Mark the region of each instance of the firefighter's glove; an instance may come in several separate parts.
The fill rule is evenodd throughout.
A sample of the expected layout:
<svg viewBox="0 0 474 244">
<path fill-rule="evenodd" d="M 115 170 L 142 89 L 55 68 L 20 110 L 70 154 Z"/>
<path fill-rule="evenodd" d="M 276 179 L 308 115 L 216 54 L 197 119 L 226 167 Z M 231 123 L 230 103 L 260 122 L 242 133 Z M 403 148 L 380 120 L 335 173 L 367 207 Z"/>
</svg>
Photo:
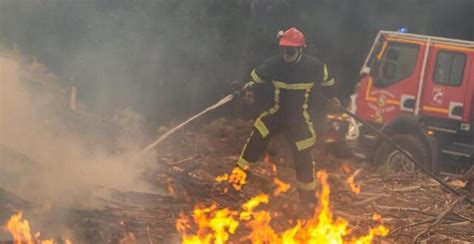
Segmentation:
<svg viewBox="0 0 474 244">
<path fill-rule="evenodd" d="M 255 100 L 254 96 L 253 89 L 256 83 L 254 81 L 250 81 L 244 84 L 237 80 L 235 80 L 231 82 L 231 86 L 233 91 L 232 94 L 236 97 L 240 97 L 245 104 L 253 104 Z"/>
<path fill-rule="evenodd" d="M 248 176 L 247 171 L 238 166 L 236 166 L 232 171 L 232 172 L 229 178 L 229 182 L 236 191 L 240 191 L 245 184 L 247 183 L 247 178 Z"/>
<path fill-rule="evenodd" d="M 328 99 L 326 106 L 328 112 L 331 113 L 339 113 L 340 111 L 341 104 L 340 100 L 336 97 L 332 97 L 334 98 Z"/>
<path fill-rule="evenodd" d="M 248 82 L 244 84 L 244 83 L 238 80 L 233 80 L 230 85 L 233 91 L 238 91 L 243 92 L 251 90 L 255 87 L 256 83 L 255 81 L 248 81 Z"/>
<path fill-rule="evenodd" d="M 237 80 L 233 80 L 230 84 L 231 87 L 233 91 L 237 91 L 241 89 L 242 85 L 243 85 L 241 81 Z"/>
<path fill-rule="evenodd" d="M 256 82 L 252 81 L 247 82 L 243 87 L 242 90 L 245 91 L 252 91 L 256 84 Z"/>
<path fill-rule="evenodd" d="M 242 100 L 243 100 L 245 104 L 250 105 L 248 104 L 253 104 L 255 101 L 255 95 L 253 90 L 254 90 L 256 83 L 253 81 L 249 81 L 242 87 L 243 95 Z"/>
</svg>

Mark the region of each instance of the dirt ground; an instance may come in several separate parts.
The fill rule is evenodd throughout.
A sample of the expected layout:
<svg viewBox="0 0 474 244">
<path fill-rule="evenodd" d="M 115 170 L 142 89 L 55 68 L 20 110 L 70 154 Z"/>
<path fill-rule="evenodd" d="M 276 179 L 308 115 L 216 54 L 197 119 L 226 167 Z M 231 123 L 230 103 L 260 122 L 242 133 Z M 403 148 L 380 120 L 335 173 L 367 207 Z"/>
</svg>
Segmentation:
<svg viewBox="0 0 474 244">
<path fill-rule="evenodd" d="M 251 122 L 228 118 L 221 118 L 208 122 L 202 120 L 178 132 L 158 147 L 156 162 L 159 166 L 158 170 L 145 172 L 142 177 L 157 188 L 162 194 L 143 192 L 126 192 L 98 186 L 91 189 L 91 198 L 102 203 L 103 207 L 94 209 L 79 207 L 66 209 L 47 202 L 34 203 L 20 198 L 10 191 L 0 190 L 0 221 L 4 224 L 13 213 L 22 210 L 25 218 L 30 220 L 31 228 L 53 238 L 60 243 L 67 237 L 75 243 L 180 243 L 180 236 L 175 227 L 179 213 L 190 214 L 197 203 L 206 206 L 217 203 L 219 208 L 237 209 L 249 198 L 263 192 L 271 195 L 275 188 L 272 180 L 276 177 L 292 185 L 289 191 L 277 197 L 271 197 L 270 203 L 261 206 L 272 213 L 272 225 L 276 231 L 280 231 L 290 227 L 289 221 L 297 219 L 301 210 L 295 187 L 295 178 L 291 159 L 283 141 L 276 136 L 268 150 L 269 160 L 260 162 L 254 167 L 248 185 L 240 192 L 229 191 L 224 193 L 225 184 L 215 184 L 215 177 L 230 172 L 251 129 Z M 474 243 L 474 208 L 465 202 L 459 202 L 452 211 L 433 228 L 427 228 L 442 212 L 450 207 L 457 197 L 447 192 L 437 183 L 421 173 L 409 175 L 391 175 L 362 161 L 352 160 L 340 160 L 319 154 L 316 158 L 317 168 L 328 171 L 331 190 L 330 199 L 334 215 L 348 220 L 355 234 L 364 234 L 373 223 L 371 217 L 373 213 L 379 213 L 390 230 L 388 237 L 374 240 L 378 243 L 411 243 L 416 241 L 424 243 Z M 445 181 L 457 188 L 462 188 L 464 182 L 460 175 L 443 175 Z M 352 193 L 345 180 L 356 172 L 354 181 L 362 187 L 359 194 Z M 240 226 L 229 242 L 236 243 L 249 231 Z M 8 240 L 9 234 L 1 233 L 0 240 Z M 474 193 L 459 189 L 472 199 Z M 350 168 L 350 172 L 342 171 L 344 163 Z M 169 128 L 161 128 L 161 133 Z M 40 231 L 34 226 L 42 226 Z M 272 164 L 278 169 L 275 173 Z"/>
</svg>

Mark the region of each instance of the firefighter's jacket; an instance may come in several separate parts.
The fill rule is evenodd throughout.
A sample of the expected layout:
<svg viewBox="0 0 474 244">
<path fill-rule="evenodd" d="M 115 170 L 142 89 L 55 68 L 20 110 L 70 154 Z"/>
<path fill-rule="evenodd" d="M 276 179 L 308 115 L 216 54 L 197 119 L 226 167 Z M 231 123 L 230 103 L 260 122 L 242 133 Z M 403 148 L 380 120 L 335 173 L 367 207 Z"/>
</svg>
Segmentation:
<svg viewBox="0 0 474 244">
<path fill-rule="evenodd" d="M 257 117 L 254 125 L 257 130 L 264 138 L 274 130 L 284 129 L 289 133 L 296 144 L 297 149 L 301 151 L 312 147 L 316 141 L 316 134 L 314 130 L 312 119 L 316 107 L 323 108 L 316 103 L 321 101 L 316 94 L 320 93 L 328 98 L 334 97 L 335 90 L 334 89 L 335 79 L 329 74 L 327 65 L 321 62 L 318 58 L 308 55 L 303 55 L 298 63 L 286 63 L 280 54 L 266 60 L 260 65 L 251 71 L 251 78 L 258 84 L 265 86 L 270 86 L 274 89 L 273 96 L 273 105 Z"/>
</svg>

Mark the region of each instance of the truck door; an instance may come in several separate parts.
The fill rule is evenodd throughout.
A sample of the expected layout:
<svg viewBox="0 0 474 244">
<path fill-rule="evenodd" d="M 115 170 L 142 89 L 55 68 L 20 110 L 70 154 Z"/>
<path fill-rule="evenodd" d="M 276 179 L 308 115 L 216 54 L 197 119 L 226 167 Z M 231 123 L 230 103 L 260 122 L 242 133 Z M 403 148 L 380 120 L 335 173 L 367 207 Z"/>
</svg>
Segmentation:
<svg viewBox="0 0 474 244">
<path fill-rule="evenodd" d="M 379 53 L 375 54 L 375 60 L 372 65 L 370 73 L 361 84 L 364 94 L 359 94 L 358 110 L 362 111 L 362 117 L 367 120 L 380 124 L 386 123 L 403 111 L 412 113 L 414 110 L 416 93 L 418 88 L 419 76 L 424 49 L 423 42 L 417 42 L 399 39 L 397 40 L 386 39 Z"/>
<path fill-rule="evenodd" d="M 422 90 L 420 105 L 421 114 L 432 117 L 453 120 L 463 121 L 468 123 L 470 118 L 469 112 L 470 106 L 468 99 L 469 92 L 469 76 L 474 75 L 470 69 L 473 57 L 469 52 L 469 48 L 453 47 L 436 44 L 431 48 L 427 65 L 425 79 Z M 474 52 L 471 48 L 470 53 Z"/>
</svg>

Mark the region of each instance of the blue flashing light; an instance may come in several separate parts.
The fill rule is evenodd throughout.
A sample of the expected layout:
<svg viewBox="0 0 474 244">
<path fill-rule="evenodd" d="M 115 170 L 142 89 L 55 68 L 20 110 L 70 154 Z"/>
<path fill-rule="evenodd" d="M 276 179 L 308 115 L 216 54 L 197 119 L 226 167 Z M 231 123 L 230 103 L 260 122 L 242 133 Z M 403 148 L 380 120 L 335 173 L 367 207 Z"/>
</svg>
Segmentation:
<svg viewBox="0 0 474 244">
<path fill-rule="evenodd" d="M 398 32 L 403 33 L 408 33 L 408 29 L 404 27 L 403 27 L 399 29 L 398 28 Z"/>
</svg>

